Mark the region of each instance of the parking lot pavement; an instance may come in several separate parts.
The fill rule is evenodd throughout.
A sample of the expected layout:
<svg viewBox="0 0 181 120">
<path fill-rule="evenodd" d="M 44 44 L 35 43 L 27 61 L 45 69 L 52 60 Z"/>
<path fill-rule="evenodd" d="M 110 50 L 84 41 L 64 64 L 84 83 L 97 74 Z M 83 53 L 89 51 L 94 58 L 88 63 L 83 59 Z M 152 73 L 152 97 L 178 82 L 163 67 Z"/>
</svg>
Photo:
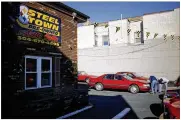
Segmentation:
<svg viewBox="0 0 181 120">
<path fill-rule="evenodd" d="M 153 95 L 149 93 L 144 93 L 132 94 L 126 91 L 115 91 L 109 90 L 97 91 L 93 89 L 90 89 L 89 94 L 89 101 L 95 106 L 89 110 L 85 111 L 74 116 L 70 117 L 70 119 L 110 119 L 117 115 L 119 113 L 124 109 L 128 107 L 132 109 L 131 110 L 125 117 L 126 118 L 132 119 L 141 118 L 158 118 L 159 114 L 158 115 L 158 110 L 160 106 L 161 101 L 158 96 L 158 93 L 157 95 Z"/>
<path fill-rule="evenodd" d="M 118 96 L 118 95 L 122 96 L 122 97 L 128 104 L 131 108 L 134 113 L 135 111 L 135 113 L 138 117 L 139 118 L 150 118 L 154 117 L 152 118 L 158 117 L 158 114 L 157 117 L 154 113 L 158 111 L 160 112 L 160 110 L 157 110 L 161 108 L 160 107 L 159 104 L 160 106 L 161 101 L 158 96 L 158 94 L 153 95 L 149 93 L 141 93 L 133 94 L 126 91 L 127 92 L 107 90 L 101 91 L 97 91 L 93 89 L 91 89 L 91 92 L 90 90 L 89 95 L 93 95 L 97 94 L 95 95 L 106 96 Z M 157 109 L 156 108 L 154 107 L 157 107 Z"/>
</svg>

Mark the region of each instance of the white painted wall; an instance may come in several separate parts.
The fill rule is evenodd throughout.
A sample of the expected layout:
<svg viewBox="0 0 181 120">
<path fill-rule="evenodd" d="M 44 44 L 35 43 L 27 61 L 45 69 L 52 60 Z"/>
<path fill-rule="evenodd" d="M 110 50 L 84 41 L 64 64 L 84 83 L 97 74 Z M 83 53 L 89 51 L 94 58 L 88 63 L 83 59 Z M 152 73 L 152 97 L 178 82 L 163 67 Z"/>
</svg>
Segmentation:
<svg viewBox="0 0 181 120">
<path fill-rule="evenodd" d="M 129 71 L 136 72 L 145 76 L 156 75 L 154 76 L 159 77 L 163 76 L 166 77 L 171 80 L 176 80 L 177 78 L 180 74 L 180 42 L 177 38 L 173 41 L 170 39 L 166 41 L 162 39 L 153 39 L 155 40 L 146 41 L 144 45 L 132 46 L 125 46 L 119 47 L 121 46 L 116 45 L 105 47 L 100 47 L 85 49 L 79 49 L 78 52 L 78 70 L 81 71 L 86 71 L 88 74 L 99 75 L 106 73 L 115 73 L 119 71 Z"/>
<path fill-rule="evenodd" d="M 175 31 L 176 29 L 175 34 L 178 36 L 180 36 L 180 8 L 176 8 L 178 9 L 174 9 L 174 14 L 175 22 L 174 26 L 175 24 Z"/>
<path fill-rule="evenodd" d="M 134 34 L 135 31 L 141 30 L 141 25 L 140 27 L 141 21 L 136 22 L 132 22 L 129 24 L 127 19 L 122 19 L 124 20 L 120 20 L 110 21 L 108 23 L 109 27 L 101 26 L 94 27 L 93 25 L 88 26 L 84 26 L 78 27 L 78 48 L 90 48 L 94 46 L 95 42 L 95 38 L 94 31 L 98 37 L 98 46 L 102 46 L 103 44 L 102 39 L 102 35 L 108 35 L 109 33 L 110 45 L 114 45 L 119 44 L 126 45 L 126 43 L 135 43 Z M 159 33 L 158 34 L 157 38 L 163 38 L 163 34 L 167 34 L 167 36 L 174 35 L 179 36 L 180 34 L 180 9 L 178 8 L 179 9 L 174 9 L 173 11 L 158 13 L 146 15 L 143 16 L 143 24 L 144 40 L 147 40 L 146 36 L 146 32 L 150 32 L 150 37 L 149 35 L 148 39 L 153 39 L 155 33 Z M 128 25 L 130 26 L 131 32 L 129 36 L 128 35 L 127 33 Z M 121 27 L 121 28 L 116 34 L 116 27 Z M 109 28 L 109 32 L 108 33 L 108 28 Z"/>
<path fill-rule="evenodd" d="M 149 35 L 148 39 L 153 39 L 155 33 L 158 33 L 158 36 L 156 37 L 163 37 L 164 34 L 167 34 L 167 36 L 174 35 L 179 35 L 180 32 L 179 27 L 180 25 L 179 20 L 180 14 L 179 16 L 180 9 L 176 9 L 173 11 L 166 12 L 160 13 L 158 13 L 146 15 L 143 16 L 143 21 L 144 33 L 144 37 L 145 41 L 147 39 L 146 36 L 146 32 L 150 32 L 150 37 Z"/>
<path fill-rule="evenodd" d="M 98 44 L 98 46 L 103 46 L 102 36 L 104 35 L 108 35 L 108 26 L 106 29 L 105 26 L 98 26 L 96 27 L 95 28 L 95 34 L 99 37 L 97 38 Z"/>
<path fill-rule="evenodd" d="M 92 48 L 93 47 L 95 43 L 94 38 L 95 37 L 94 34 L 94 25 L 90 25 L 88 26 L 84 26 L 78 27 L 77 32 L 78 36 L 77 34 L 78 42 L 78 48 Z"/>
<path fill-rule="evenodd" d="M 140 21 L 136 22 L 132 22 L 130 23 L 130 27 L 131 31 L 129 37 L 130 35 L 129 39 L 130 43 L 135 43 L 135 41 L 134 32 L 139 31 L 141 31 L 141 22 L 143 21 Z M 141 33 L 140 34 L 141 36 Z"/>
<path fill-rule="evenodd" d="M 110 43 L 111 45 L 115 44 L 128 43 L 128 34 L 127 36 L 128 23 L 127 19 L 124 19 L 122 20 L 111 21 L 107 24 L 109 24 L 109 31 Z M 120 29 L 117 33 L 116 31 L 116 27 L 120 27 Z"/>
</svg>

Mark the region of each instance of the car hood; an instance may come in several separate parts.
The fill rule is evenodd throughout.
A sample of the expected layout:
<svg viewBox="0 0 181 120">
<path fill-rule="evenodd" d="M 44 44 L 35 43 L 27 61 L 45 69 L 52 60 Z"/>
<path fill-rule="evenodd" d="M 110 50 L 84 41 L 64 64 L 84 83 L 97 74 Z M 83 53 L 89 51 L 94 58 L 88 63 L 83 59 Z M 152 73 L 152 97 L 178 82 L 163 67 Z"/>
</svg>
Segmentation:
<svg viewBox="0 0 181 120">
<path fill-rule="evenodd" d="M 143 80 L 137 79 L 133 79 L 132 81 L 144 83 L 150 83 L 150 80 L 147 79 Z"/>
<path fill-rule="evenodd" d="M 99 76 L 91 75 L 87 75 L 92 78 L 97 78 Z"/>
<path fill-rule="evenodd" d="M 148 78 L 144 77 L 140 76 L 142 77 L 136 77 L 136 79 L 143 80 L 148 80 Z"/>
</svg>

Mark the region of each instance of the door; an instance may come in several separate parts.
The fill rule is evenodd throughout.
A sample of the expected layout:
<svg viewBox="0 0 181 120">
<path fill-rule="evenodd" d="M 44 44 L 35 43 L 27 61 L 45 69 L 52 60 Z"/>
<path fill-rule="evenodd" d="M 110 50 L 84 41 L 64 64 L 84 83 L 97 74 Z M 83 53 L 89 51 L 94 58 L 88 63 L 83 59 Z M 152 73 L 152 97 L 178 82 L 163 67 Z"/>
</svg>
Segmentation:
<svg viewBox="0 0 181 120">
<path fill-rule="evenodd" d="M 123 76 L 119 75 L 115 75 L 114 80 L 115 88 L 118 89 L 128 89 L 129 87 L 129 80 L 125 79 Z"/>
<path fill-rule="evenodd" d="M 108 74 L 104 76 L 102 80 L 102 82 L 104 86 L 104 88 L 114 88 L 114 81 L 113 83 L 114 79 L 114 74 Z"/>
</svg>

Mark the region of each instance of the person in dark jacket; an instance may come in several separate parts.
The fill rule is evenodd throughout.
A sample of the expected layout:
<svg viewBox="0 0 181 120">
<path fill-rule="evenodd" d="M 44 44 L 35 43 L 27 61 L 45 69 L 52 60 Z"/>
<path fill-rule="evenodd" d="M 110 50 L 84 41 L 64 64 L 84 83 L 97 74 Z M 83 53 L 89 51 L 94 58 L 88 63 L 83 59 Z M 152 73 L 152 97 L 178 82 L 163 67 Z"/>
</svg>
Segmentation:
<svg viewBox="0 0 181 120">
<path fill-rule="evenodd" d="M 154 76 L 150 76 L 149 81 L 150 79 L 151 87 L 151 92 L 152 94 L 157 93 L 157 88 L 158 90 L 157 86 L 158 88 L 158 81 L 156 77 Z"/>
</svg>

